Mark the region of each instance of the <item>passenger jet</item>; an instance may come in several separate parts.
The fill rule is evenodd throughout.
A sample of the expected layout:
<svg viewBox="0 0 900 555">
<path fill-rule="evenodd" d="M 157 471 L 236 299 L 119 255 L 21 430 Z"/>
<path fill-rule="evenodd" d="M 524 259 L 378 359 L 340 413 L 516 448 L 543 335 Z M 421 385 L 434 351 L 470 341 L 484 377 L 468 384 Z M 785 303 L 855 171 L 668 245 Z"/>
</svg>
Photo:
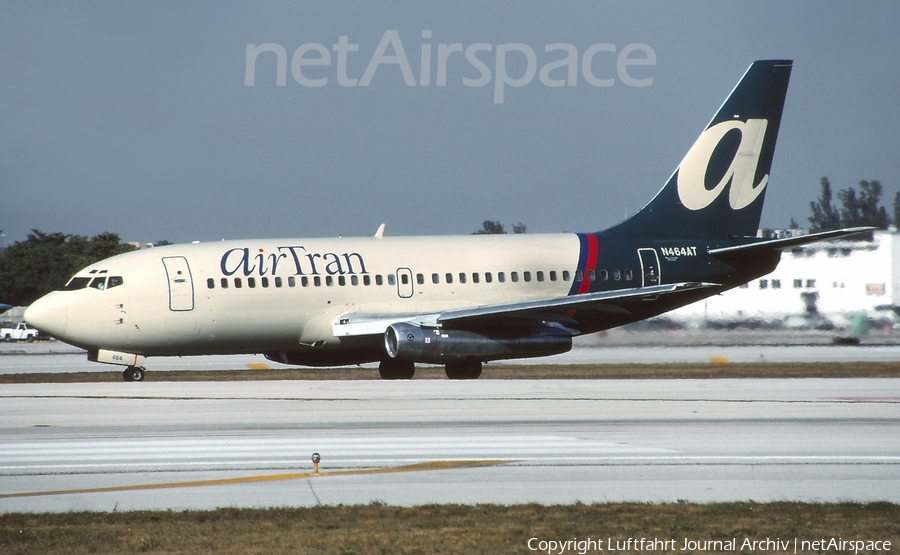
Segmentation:
<svg viewBox="0 0 900 555">
<path fill-rule="evenodd" d="M 91 361 L 123 365 L 125 381 L 142 381 L 147 356 L 261 353 L 271 361 L 292 365 L 331 366 L 377 362 L 382 379 L 412 379 L 416 363 L 443 364 L 449 379 L 478 379 L 484 362 L 551 355 L 570 351 L 573 337 L 646 319 L 733 288 L 773 271 L 784 249 L 865 231 L 871 228 L 853 228 L 771 240 L 756 238 L 791 70 L 790 60 L 766 60 L 753 63 L 656 196 L 634 216 L 600 232 L 524 235 L 475 235 L 455 237 L 384 237 L 381 230 L 372 237 L 225 241 L 156 247 L 115 256 L 80 270 L 64 287 L 41 298 L 26 310 L 25 320 L 40 331 L 87 350 Z"/>
</svg>

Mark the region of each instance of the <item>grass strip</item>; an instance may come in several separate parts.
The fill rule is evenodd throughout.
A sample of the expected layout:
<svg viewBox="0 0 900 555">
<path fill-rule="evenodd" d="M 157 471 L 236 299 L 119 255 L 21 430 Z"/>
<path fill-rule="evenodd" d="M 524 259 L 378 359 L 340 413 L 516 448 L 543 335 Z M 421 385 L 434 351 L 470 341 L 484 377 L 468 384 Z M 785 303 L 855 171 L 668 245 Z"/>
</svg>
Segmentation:
<svg viewBox="0 0 900 555">
<path fill-rule="evenodd" d="M 481 379 L 710 379 L 735 378 L 900 378 L 900 361 L 888 362 L 742 363 L 618 364 L 548 365 L 528 365 L 486 364 Z M 341 367 L 337 368 L 279 368 L 260 370 L 154 371 L 150 369 L 146 374 L 145 381 L 249 381 L 274 380 L 380 380 L 377 369 L 361 367 Z M 0 384 L 21 383 L 77 383 L 122 382 L 121 370 L 106 372 L 1 374 Z M 417 368 L 414 379 L 447 379 L 442 367 L 422 366 Z"/>
<path fill-rule="evenodd" d="M 603 551 L 609 551 L 608 539 L 625 543 L 628 538 L 671 541 L 674 549 L 643 550 L 651 553 L 694 552 L 794 552 L 793 541 L 798 540 L 798 553 L 854 553 L 854 549 L 813 549 L 811 542 L 803 549 L 803 541 L 891 541 L 890 552 L 900 547 L 900 505 L 885 503 L 851 503 L 819 504 L 792 502 L 757 503 L 749 502 L 698 504 L 680 503 L 658 504 L 626 503 L 555 505 L 428 505 L 405 508 L 380 504 L 302 508 L 247 509 L 220 509 L 215 511 L 33 514 L 0 514 L 0 552 L 6 555 L 43 554 L 84 554 L 159 553 L 203 555 L 256 554 L 356 554 L 469 554 L 540 553 L 529 549 L 529 539 L 536 548 L 539 541 L 603 540 Z M 789 549 L 740 549 L 746 540 L 763 542 L 767 540 L 789 542 Z M 557 548 L 553 553 L 580 553 L 574 542 L 567 551 Z M 735 550 L 716 548 L 729 541 L 736 542 Z M 685 540 L 697 542 L 694 549 L 682 550 Z M 625 553 L 642 552 L 633 548 L 618 550 Z"/>
</svg>

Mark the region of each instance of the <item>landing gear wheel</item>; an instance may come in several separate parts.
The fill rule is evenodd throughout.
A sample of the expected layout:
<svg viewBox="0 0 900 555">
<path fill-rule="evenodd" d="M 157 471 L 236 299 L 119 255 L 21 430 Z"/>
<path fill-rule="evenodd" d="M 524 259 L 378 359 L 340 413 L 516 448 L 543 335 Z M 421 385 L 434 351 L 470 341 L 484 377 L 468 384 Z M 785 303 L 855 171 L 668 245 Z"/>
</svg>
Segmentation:
<svg viewBox="0 0 900 555">
<path fill-rule="evenodd" d="M 144 380 L 144 374 L 145 372 L 143 368 L 134 366 L 130 366 L 125 369 L 123 373 L 123 377 L 124 381 L 129 382 L 139 382 Z"/>
<path fill-rule="evenodd" d="M 382 379 L 412 379 L 415 372 L 415 365 L 413 362 L 393 360 L 385 360 L 380 362 L 379 367 L 379 373 Z"/>
<path fill-rule="evenodd" d="M 462 362 L 460 363 L 449 363 L 445 365 L 445 372 L 448 378 L 457 380 L 464 379 L 478 379 L 482 373 L 482 362 Z"/>
</svg>

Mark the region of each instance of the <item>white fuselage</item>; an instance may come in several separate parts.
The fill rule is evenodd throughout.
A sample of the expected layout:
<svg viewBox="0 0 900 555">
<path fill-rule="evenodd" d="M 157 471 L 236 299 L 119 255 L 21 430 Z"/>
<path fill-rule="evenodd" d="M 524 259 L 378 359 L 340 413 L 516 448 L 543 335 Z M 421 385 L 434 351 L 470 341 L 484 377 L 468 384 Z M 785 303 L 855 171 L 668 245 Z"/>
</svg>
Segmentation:
<svg viewBox="0 0 900 555">
<path fill-rule="evenodd" d="M 52 324 L 40 324 L 48 333 L 88 349 L 106 349 L 150 356 L 219 353 L 252 353 L 295 349 L 304 345 L 337 346 L 333 325 L 341 316 L 354 313 L 391 315 L 435 313 L 451 309 L 567 295 L 578 259 L 579 241 L 575 234 L 438 237 L 303 239 L 229 241 L 166 246 L 126 253 L 92 265 L 75 275 L 92 281 L 104 276 L 121 277 L 121 284 L 99 288 L 88 285 L 78 289 L 53 292 L 32 309 L 29 318 L 40 323 L 43 312 L 55 314 Z"/>
</svg>

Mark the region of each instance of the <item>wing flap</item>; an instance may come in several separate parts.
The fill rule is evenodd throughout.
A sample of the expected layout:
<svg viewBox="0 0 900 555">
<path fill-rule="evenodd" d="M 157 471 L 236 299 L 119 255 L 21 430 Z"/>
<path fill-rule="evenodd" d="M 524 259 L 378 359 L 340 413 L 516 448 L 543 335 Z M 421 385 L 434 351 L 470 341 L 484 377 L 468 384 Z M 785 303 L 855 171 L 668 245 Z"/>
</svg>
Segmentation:
<svg viewBox="0 0 900 555">
<path fill-rule="evenodd" d="M 568 311 L 590 309 L 607 306 L 614 311 L 620 303 L 641 300 L 653 300 L 658 296 L 719 286 L 718 284 L 698 282 L 679 283 L 592 293 L 579 295 L 491 305 L 461 309 L 456 309 L 443 312 L 438 319 L 440 324 L 497 316 L 530 318 L 545 317 L 549 314 L 565 315 Z"/>
<path fill-rule="evenodd" d="M 347 337 L 383 334 L 389 325 L 403 322 L 426 326 L 437 326 L 438 314 L 383 314 L 351 313 L 340 316 L 334 320 L 332 327 L 334 337 Z"/>
</svg>

